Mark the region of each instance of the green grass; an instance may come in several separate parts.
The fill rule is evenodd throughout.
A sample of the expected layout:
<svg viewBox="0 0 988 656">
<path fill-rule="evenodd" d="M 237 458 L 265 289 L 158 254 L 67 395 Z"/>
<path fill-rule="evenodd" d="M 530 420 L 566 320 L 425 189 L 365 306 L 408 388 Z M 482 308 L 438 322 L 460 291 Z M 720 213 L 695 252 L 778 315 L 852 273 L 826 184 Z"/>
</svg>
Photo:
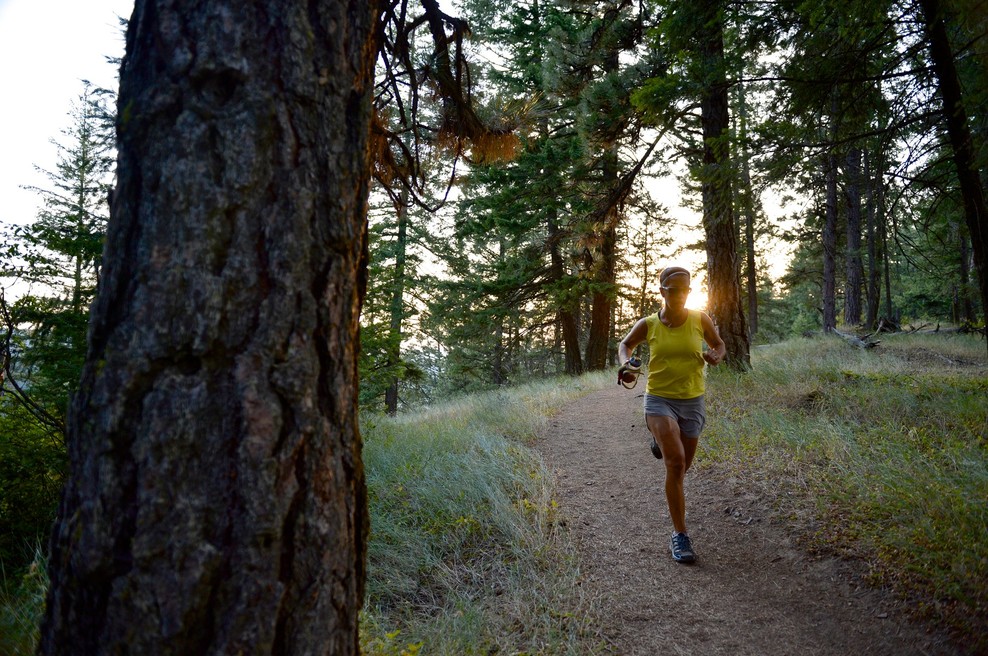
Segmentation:
<svg viewBox="0 0 988 656">
<path fill-rule="evenodd" d="M 603 642 L 595 632 L 597 611 L 593 600 L 582 597 L 575 551 L 557 522 L 557 507 L 543 464 L 531 446 L 539 429 L 551 414 L 566 401 L 610 383 L 610 375 L 549 381 L 492 393 L 470 395 L 415 414 L 393 418 L 365 416 L 362 427 L 370 503 L 371 535 L 369 546 L 367 596 L 361 621 L 362 647 L 367 656 L 430 653 L 594 654 L 603 652 Z"/>
<path fill-rule="evenodd" d="M 879 348 L 859 351 L 837 338 L 800 339 L 753 349 L 753 371 L 740 376 L 720 366 L 708 378 L 708 425 L 696 466 L 725 466 L 746 486 L 773 500 L 809 549 L 862 560 L 873 583 L 892 587 L 922 617 L 949 627 L 972 653 L 988 653 L 988 383 L 984 342 L 977 338 L 939 335 L 884 336 Z M 362 417 L 371 519 L 366 603 L 361 616 L 361 643 L 366 656 L 433 654 L 594 654 L 608 651 L 597 631 L 601 611 L 595 599 L 583 595 L 576 553 L 560 521 L 550 482 L 533 444 L 548 417 L 567 401 L 612 383 L 611 371 L 591 377 L 545 381 L 493 393 L 472 395 L 402 417 Z M 44 593 L 43 568 L 6 585 L 0 604 L 0 653 L 31 653 Z"/>
<path fill-rule="evenodd" d="M 36 556 L 34 561 L 24 574 L 9 580 L 5 574 L 0 584 L 0 654 L 7 656 L 26 656 L 34 654 L 38 638 L 38 628 L 44 610 L 45 596 L 48 586 L 48 580 L 42 551 L 40 547 L 35 549 Z"/>
<path fill-rule="evenodd" d="M 367 595 L 361 622 L 362 648 L 367 656 L 413 655 L 419 652 L 469 654 L 507 653 L 600 654 L 602 641 L 595 633 L 597 610 L 593 599 L 583 598 L 574 549 L 557 523 L 557 508 L 543 464 L 531 446 L 539 429 L 562 403 L 611 383 L 611 372 L 581 378 L 546 381 L 499 392 L 464 397 L 420 413 L 391 418 L 377 416 L 362 418 L 372 533 L 369 545 Z M 39 549 L 37 562 L 22 576 L 3 581 L 0 591 L 0 655 L 33 654 L 47 586 L 43 557 Z"/>
<path fill-rule="evenodd" d="M 711 374 L 708 395 L 709 421 L 704 444 L 704 458 L 726 464 L 771 496 L 806 536 L 809 548 L 866 561 L 872 582 L 892 587 L 922 618 L 944 624 L 976 651 L 988 649 L 988 401 L 988 369 L 984 341 L 975 337 L 935 335 L 884 336 L 879 348 L 856 350 L 837 338 L 795 340 L 753 351 L 753 372 L 740 376 L 721 369 Z"/>
</svg>

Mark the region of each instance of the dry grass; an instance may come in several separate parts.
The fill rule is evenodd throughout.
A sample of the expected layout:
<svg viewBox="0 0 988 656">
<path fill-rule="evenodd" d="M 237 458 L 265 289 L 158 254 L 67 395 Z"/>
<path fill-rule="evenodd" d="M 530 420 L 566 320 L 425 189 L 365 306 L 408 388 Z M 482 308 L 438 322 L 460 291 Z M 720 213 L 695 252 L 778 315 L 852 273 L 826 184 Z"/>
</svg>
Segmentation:
<svg viewBox="0 0 988 656">
<path fill-rule="evenodd" d="M 370 656 L 424 653 L 462 654 L 513 653 L 599 654 L 601 641 L 595 632 L 599 610 L 576 583 L 579 572 L 575 550 L 557 524 L 557 509 L 542 462 L 529 446 L 548 416 L 568 400 L 609 383 L 610 377 L 548 381 L 503 391 L 467 396 L 416 414 L 397 418 L 365 417 L 364 427 L 371 519 L 367 598 L 361 621 L 363 651 Z"/>
<path fill-rule="evenodd" d="M 988 439 L 988 361 L 983 340 L 976 337 L 933 335 L 883 336 L 882 346 L 869 350 L 856 350 L 837 338 L 801 339 L 755 350 L 752 373 L 740 376 L 719 370 L 711 376 L 709 396 L 710 422 L 705 443 L 707 456 L 732 465 L 739 475 L 773 482 L 762 490 L 766 496 L 786 499 L 785 512 L 811 548 L 863 561 L 874 583 L 892 587 L 924 618 L 949 626 L 964 644 L 975 645 L 975 651 L 988 649 Z"/>
<path fill-rule="evenodd" d="M 23 575 L 14 580 L 9 580 L 4 575 L 0 589 L 0 654 L 7 656 L 27 656 L 35 653 L 35 648 L 39 637 L 38 630 L 43 612 L 48 583 L 43 550 L 38 545 L 35 549 L 35 560 Z"/>
</svg>

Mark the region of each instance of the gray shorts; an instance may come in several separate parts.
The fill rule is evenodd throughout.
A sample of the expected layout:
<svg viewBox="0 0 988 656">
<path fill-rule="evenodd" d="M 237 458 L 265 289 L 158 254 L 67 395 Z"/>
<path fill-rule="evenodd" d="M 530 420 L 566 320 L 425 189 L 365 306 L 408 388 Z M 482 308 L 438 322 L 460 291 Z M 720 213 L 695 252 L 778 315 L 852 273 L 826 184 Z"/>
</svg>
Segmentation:
<svg viewBox="0 0 988 656">
<path fill-rule="evenodd" d="M 665 416 L 675 419 L 679 425 L 682 438 L 698 438 L 704 427 L 706 418 L 704 396 L 688 399 L 670 399 L 645 393 L 644 401 L 644 416 Z"/>
</svg>

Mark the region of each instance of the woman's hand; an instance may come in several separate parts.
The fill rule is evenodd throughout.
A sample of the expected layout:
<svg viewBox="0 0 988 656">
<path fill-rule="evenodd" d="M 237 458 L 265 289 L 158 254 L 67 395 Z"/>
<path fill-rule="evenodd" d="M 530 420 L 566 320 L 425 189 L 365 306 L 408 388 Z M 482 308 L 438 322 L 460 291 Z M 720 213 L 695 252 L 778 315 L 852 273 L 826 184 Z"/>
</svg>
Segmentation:
<svg viewBox="0 0 988 656">
<path fill-rule="evenodd" d="M 703 359 L 712 366 L 718 365 L 726 356 L 726 345 L 721 338 L 715 325 L 708 315 L 701 313 L 701 320 L 704 336 L 704 340 L 707 344 L 708 348 L 702 355 Z"/>
</svg>

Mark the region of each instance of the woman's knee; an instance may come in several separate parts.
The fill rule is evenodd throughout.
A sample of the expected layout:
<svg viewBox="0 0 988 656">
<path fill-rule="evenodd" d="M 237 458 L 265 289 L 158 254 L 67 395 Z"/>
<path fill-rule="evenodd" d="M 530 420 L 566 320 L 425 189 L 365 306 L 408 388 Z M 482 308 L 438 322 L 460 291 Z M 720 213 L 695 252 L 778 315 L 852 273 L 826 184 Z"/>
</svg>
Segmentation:
<svg viewBox="0 0 988 656">
<path fill-rule="evenodd" d="M 668 454 L 664 454 L 664 458 L 663 458 L 667 473 L 670 476 L 680 478 L 684 477 L 687 469 L 687 462 L 684 454 L 676 453 L 672 453 Z"/>
</svg>

